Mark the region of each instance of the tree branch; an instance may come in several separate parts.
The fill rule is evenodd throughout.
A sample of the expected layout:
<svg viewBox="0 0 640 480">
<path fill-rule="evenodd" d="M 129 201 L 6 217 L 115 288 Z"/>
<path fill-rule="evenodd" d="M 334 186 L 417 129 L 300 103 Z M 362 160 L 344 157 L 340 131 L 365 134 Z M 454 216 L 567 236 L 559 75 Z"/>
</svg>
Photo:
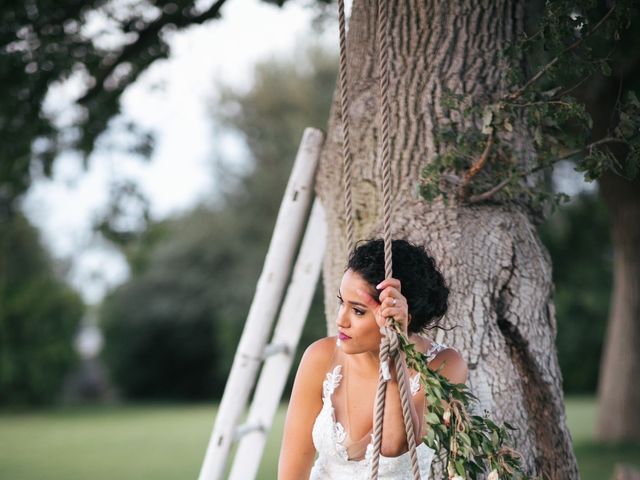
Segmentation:
<svg viewBox="0 0 640 480">
<path fill-rule="evenodd" d="M 211 19 L 218 19 L 220 16 L 220 9 L 227 0 L 217 0 L 209 9 L 196 16 L 188 16 L 179 10 L 174 13 L 162 15 L 156 20 L 147 25 L 147 27 L 138 32 L 138 39 L 134 42 L 124 47 L 116 59 L 111 62 L 96 75 L 95 84 L 78 101 L 79 104 L 85 105 L 89 102 L 104 89 L 104 83 L 109 76 L 113 73 L 117 66 L 125 62 L 130 61 L 137 57 L 141 51 L 153 44 L 157 39 L 160 31 L 165 25 L 172 24 L 178 28 L 182 28 L 194 24 L 201 24 Z M 148 64 L 161 56 L 161 52 L 152 56 Z"/>
<path fill-rule="evenodd" d="M 519 177 L 526 177 L 538 171 L 563 160 L 566 160 L 584 151 L 589 150 L 606 143 L 621 143 L 626 144 L 627 142 L 623 140 L 611 137 L 607 137 L 591 143 L 582 148 L 572 151 L 567 154 L 557 158 L 550 165 L 545 165 L 541 164 L 524 172 L 514 174 Z M 471 196 L 466 200 L 470 204 L 477 203 L 488 200 L 504 188 L 511 180 L 515 176 L 512 173 L 510 176 L 493 187 L 479 194 Z"/>
<path fill-rule="evenodd" d="M 628 143 L 624 140 L 612 137 L 606 137 L 591 143 L 581 148 L 573 150 L 566 154 L 561 157 L 557 158 L 553 163 L 555 163 L 559 161 L 566 160 L 584 151 L 593 149 L 593 148 L 602 144 L 609 143 L 617 143 L 626 144 Z"/>
<path fill-rule="evenodd" d="M 459 197 L 465 199 L 468 193 L 468 188 L 471 181 L 479 172 L 487 162 L 490 150 L 494 143 L 494 130 L 492 130 L 487 140 L 487 143 L 483 152 L 479 158 L 468 170 L 465 174 L 459 189 Z"/>
<path fill-rule="evenodd" d="M 613 12 L 616 7 L 615 3 L 611 8 L 596 25 L 592 28 L 583 36 L 578 39 L 572 44 L 567 47 L 548 63 L 543 67 L 519 89 L 505 97 L 509 100 L 514 100 L 521 96 L 526 90 L 530 86 L 538 80 L 554 65 L 558 62 L 563 55 L 576 48 L 594 33 L 606 20 Z"/>
<path fill-rule="evenodd" d="M 468 203 L 472 204 L 481 202 L 487 200 L 504 188 L 511 180 L 513 177 L 512 175 L 508 175 L 510 176 L 490 189 L 480 194 L 470 196 L 467 200 Z"/>
<path fill-rule="evenodd" d="M 556 95 L 554 95 L 554 97 L 559 98 L 565 97 L 567 95 L 578 88 L 584 83 L 592 77 L 592 73 L 586 76 L 574 85 L 561 92 Z"/>
<path fill-rule="evenodd" d="M 567 107 L 572 105 L 570 103 L 558 100 L 541 100 L 543 101 L 538 101 L 523 103 L 506 103 L 504 104 L 510 107 L 523 108 L 539 105 L 548 104 L 553 105 L 551 104 L 567 106 Z"/>
</svg>

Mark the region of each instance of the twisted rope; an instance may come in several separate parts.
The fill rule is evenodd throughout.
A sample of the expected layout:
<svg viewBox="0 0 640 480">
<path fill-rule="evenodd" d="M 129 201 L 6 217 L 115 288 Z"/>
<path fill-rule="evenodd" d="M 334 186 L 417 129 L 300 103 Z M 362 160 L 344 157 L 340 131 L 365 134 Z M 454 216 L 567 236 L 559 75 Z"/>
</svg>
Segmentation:
<svg viewBox="0 0 640 480">
<path fill-rule="evenodd" d="M 370 476 L 371 480 L 377 480 L 378 476 L 379 462 L 382 439 L 382 427 L 386 396 L 386 389 L 388 377 L 388 366 L 386 371 L 384 365 L 388 365 L 388 360 L 390 347 L 389 340 L 389 335 L 385 334 L 382 339 L 379 352 L 380 368 L 375 400 L 375 410 L 373 436 L 373 449 L 370 468 Z"/>
<path fill-rule="evenodd" d="M 348 112 L 349 108 L 348 95 L 347 60 L 346 53 L 346 35 L 344 5 L 344 0 L 338 0 L 340 58 L 339 67 L 339 78 L 341 106 L 341 123 L 343 135 L 343 174 L 345 209 L 347 252 L 351 252 L 354 246 L 354 227 L 352 201 L 351 181 L 352 161 L 349 131 L 349 121 Z"/>
<path fill-rule="evenodd" d="M 420 473 L 417 455 L 415 432 L 413 427 L 413 423 L 411 415 L 411 398 L 407 389 L 406 368 L 401 350 L 398 345 L 394 352 L 395 363 L 397 371 L 398 382 L 404 422 L 405 430 L 411 462 L 414 479 L 420 480 Z M 398 342 L 397 335 L 392 335 L 396 342 Z"/>
<path fill-rule="evenodd" d="M 389 137 L 390 125 L 389 90 L 389 65 L 388 4 L 387 0 L 378 0 L 378 24 L 380 92 L 380 157 L 382 161 L 383 233 L 385 264 L 385 278 L 392 278 L 391 193 L 391 169 Z M 407 388 L 404 361 L 399 346 L 397 334 L 391 327 L 385 327 L 381 344 L 380 353 L 381 377 L 388 363 L 388 351 L 393 352 L 394 357 L 406 436 L 411 459 L 413 479 L 420 480 L 420 474 L 417 458 L 415 434 L 411 415 L 410 404 L 411 400 Z M 374 445 L 370 476 L 371 480 L 377 480 L 382 439 L 382 428 L 384 413 L 384 401 L 377 401 L 386 394 L 386 380 L 378 387 L 374 423 Z M 384 345 L 389 345 L 388 350 Z"/>
<path fill-rule="evenodd" d="M 414 479 L 420 480 L 420 475 L 417 457 L 415 433 L 411 416 L 411 399 L 409 395 L 405 364 L 399 345 L 398 333 L 389 325 L 383 328 L 379 355 L 380 369 L 375 401 L 373 441 L 373 453 L 371 461 L 370 480 L 377 480 L 382 439 L 382 434 L 387 382 L 390 378 L 389 369 L 389 355 L 392 354 L 395 361 L 403 417 Z M 378 0 L 378 25 L 380 80 L 380 121 L 381 137 L 379 154 L 382 161 L 383 234 L 385 265 L 385 278 L 392 278 L 391 193 L 391 174 L 389 137 L 390 111 L 389 107 L 388 30 L 387 0 Z M 347 65 L 344 0 L 338 0 L 338 7 L 340 46 L 340 70 L 339 74 L 341 109 L 340 110 L 343 134 L 343 178 L 345 194 L 345 213 L 347 246 L 349 253 L 354 247 L 354 229 L 351 187 L 351 176 L 352 158 L 349 134 Z M 389 318 L 388 325 L 393 320 Z"/>
</svg>

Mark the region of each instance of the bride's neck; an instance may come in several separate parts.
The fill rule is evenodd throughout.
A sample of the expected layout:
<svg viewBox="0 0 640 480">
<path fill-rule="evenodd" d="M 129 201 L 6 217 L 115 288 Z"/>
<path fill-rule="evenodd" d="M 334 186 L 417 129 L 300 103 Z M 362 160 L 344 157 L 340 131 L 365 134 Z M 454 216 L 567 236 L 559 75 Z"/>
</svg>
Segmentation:
<svg viewBox="0 0 640 480">
<path fill-rule="evenodd" d="M 370 374 L 377 375 L 379 371 L 379 352 L 378 350 L 372 351 L 355 354 L 347 355 L 347 359 L 351 364 L 355 368 L 363 374 Z M 414 334 L 410 334 L 409 339 L 410 342 L 414 343 L 418 340 Z M 418 349 L 422 351 L 421 345 L 418 345 Z"/>
<path fill-rule="evenodd" d="M 379 355 L 378 351 L 370 351 L 357 354 L 348 355 L 347 361 L 351 363 L 352 367 L 362 374 L 368 375 L 370 374 L 376 376 L 379 370 Z"/>
</svg>

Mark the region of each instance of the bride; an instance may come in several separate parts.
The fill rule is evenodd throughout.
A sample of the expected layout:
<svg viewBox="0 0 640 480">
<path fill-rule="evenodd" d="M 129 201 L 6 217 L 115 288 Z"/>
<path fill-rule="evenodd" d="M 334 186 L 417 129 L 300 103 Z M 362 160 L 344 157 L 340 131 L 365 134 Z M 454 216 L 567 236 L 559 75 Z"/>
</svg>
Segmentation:
<svg viewBox="0 0 640 480">
<path fill-rule="evenodd" d="M 449 291 L 433 259 L 423 248 L 402 240 L 393 240 L 392 247 L 394 278 L 384 280 L 384 253 L 382 240 L 372 240 L 358 245 L 351 254 L 337 295 L 339 307 L 336 317 L 338 336 L 319 339 L 307 348 L 299 365 L 287 413 L 279 461 L 278 480 L 356 480 L 369 478 L 374 404 L 379 368 L 380 327 L 384 325 L 387 317 L 393 317 L 416 348 L 426 354 L 431 369 L 435 370 L 442 365 L 440 373 L 453 383 L 466 383 L 468 371 L 466 364 L 458 352 L 421 335 L 428 327 L 433 328 L 446 312 Z M 379 472 L 379 480 L 412 479 L 410 463 L 396 377 L 393 373 L 387 389 Z M 422 418 L 428 409 L 417 372 L 410 371 L 404 376 L 410 380 L 412 418 L 417 440 L 424 435 Z M 421 477 L 427 480 L 434 451 L 420 442 L 417 450 Z"/>
</svg>

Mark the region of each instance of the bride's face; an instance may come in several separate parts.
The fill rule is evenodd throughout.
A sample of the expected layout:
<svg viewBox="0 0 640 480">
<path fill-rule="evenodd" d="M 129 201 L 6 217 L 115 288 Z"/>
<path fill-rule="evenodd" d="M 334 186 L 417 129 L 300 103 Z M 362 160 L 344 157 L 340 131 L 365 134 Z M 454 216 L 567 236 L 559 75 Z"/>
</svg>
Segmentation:
<svg viewBox="0 0 640 480">
<path fill-rule="evenodd" d="M 341 347 L 344 352 L 348 354 L 371 352 L 378 353 L 381 337 L 380 330 L 375 318 L 375 311 L 365 304 L 364 300 L 358 291 L 366 292 L 374 298 L 378 299 L 378 293 L 374 287 L 366 281 L 357 273 L 348 269 L 343 276 L 339 291 L 339 307 L 336 320 Z"/>
</svg>

